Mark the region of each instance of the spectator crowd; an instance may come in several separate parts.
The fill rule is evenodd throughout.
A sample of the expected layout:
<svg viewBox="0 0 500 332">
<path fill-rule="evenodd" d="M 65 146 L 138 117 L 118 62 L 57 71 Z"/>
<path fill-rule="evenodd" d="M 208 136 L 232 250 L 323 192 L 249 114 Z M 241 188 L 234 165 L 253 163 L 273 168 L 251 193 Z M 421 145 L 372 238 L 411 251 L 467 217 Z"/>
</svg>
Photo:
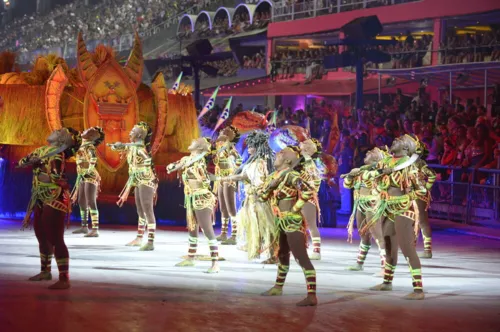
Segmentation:
<svg viewBox="0 0 500 332">
<path fill-rule="evenodd" d="M 86 6 L 84 0 L 76 0 L 66 6 L 59 6 L 46 15 L 41 16 L 35 14 L 15 19 L 10 23 L 1 28 L 0 49 L 7 49 L 24 52 L 40 49 L 48 49 L 52 47 L 61 47 L 67 42 L 75 42 L 79 31 L 83 32 L 87 40 L 112 40 L 124 35 L 133 33 L 134 29 L 140 33 L 146 33 L 161 24 L 171 25 L 177 24 L 179 14 L 189 9 L 195 14 L 204 6 L 208 4 L 213 0 L 103 0 L 95 6 Z"/>
</svg>

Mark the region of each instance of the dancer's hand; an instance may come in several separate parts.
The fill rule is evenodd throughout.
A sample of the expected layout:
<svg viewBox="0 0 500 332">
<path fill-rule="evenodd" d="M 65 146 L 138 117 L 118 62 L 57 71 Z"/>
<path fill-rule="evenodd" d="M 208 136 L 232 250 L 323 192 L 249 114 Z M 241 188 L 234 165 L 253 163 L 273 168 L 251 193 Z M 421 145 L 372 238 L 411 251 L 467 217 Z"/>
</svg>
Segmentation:
<svg viewBox="0 0 500 332">
<path fill-rule="evenodd" d="M 116 204 L 120 207 L 122 207 L 125 202 L 125 200 L 121 198 L 117 201 L 117 202 Z"/>
</svg>

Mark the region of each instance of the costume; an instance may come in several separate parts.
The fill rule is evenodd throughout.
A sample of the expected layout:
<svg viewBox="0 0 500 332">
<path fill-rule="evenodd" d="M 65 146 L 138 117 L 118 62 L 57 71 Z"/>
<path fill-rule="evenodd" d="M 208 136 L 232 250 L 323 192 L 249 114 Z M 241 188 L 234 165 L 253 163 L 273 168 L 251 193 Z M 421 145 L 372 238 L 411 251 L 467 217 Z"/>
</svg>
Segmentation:
<svg viewBox="0 0 500 332">
<path fill-rule="evenodd" d="M 275 155 L 269 145 L 269 134 L 262 131 L 254 131 L 249 133 L 245 141 L 249 155 L 249 157 L 243 166 L 238 169 L 234 175 L 220 179 L 223 183 L 241 181 L 244 185 L 245 198 L 241 208 L 238 212 L 237 218 L 241 231 L 238 233 L 239 243 L 246 243 L 240 247 L 242 250 L 247 251 L 249 260 L 260 258 L 260 254 L 267 251 L 269 258 L 262 263 L 267 264 L 276 264 L 274 230 L 274 217 L 272 208 L 269 202 L 265 202 L 260 199 L 258 194 L 269 174 L 273 172 Z"/>
<path fill-rule="evenodd" d="M 237 235 L 236 208 L 235 198 L 236 188 L 236 181 L 221 183 L 218 181 L 214 181 L 213 192 L 218 196 L 219 204 L 222 216 L 221 229 L 221 234 L 217 239 L 223 242 L 223 244 L 235 244 Z M 242 160 L 240 155 L 235 147 L 235 142 L 240 138 L 235 129 L 232 129 L 232 127 L 228 127 L 223 130 L 222 134 L 225 130 L 234 131 L 235 137 L 233 141 L 222 141 L 216 143 L 216 150 L 213 162 L 215 166 L 215 175 L 217 178 L 228 177 L 234 174 L 237 169 L 241 166 Z M 232 219 L 231 239 L 229 242 L 227 237 L 229 222 L 230 218 Z"/>
<path fill-rule="evenodd" d="M 214 233 L 212 224 L 213 218 L 213 214 L 217 201 L 215 196 L 210 189 L 210 180 L 206 169 L 205 154 L 194 156 L 194 155 L 182 158 L 179 162 L 172 164 L 167 167 L 167 171 L 171 172 L 176 169 L 183 171 L 181 176 L 184 187 L 187 227 L 189 231 L 189 242 L 188 259 L 175 266 L 193 266 L 198 244 L 198 233 L 200 226 L 208 241 L 213 267 L 206 272 L 211 273 L 218 273 L 218 267 L 214 266 L 218 260 L 218 243 Z"/>
<path fill-rule="evenodd" d="M 363 179 L 375 181 L 376 189 L 379 194 L 380 202 L 371 220 L 361 229 L 361 233 L 365 232 L 382 217 L 383 234 L 386 240 L 386 260 L 383 283 L 372 288 L 372 290 L 391 290 L 394 273 L 397 264 L 398 246 L 392 244 L 398 244 L 409 265 L 412 277 L 414 293 L 408 295 L 406 299 L 424 299 L 422 280 L 421 265 L 414 245 L 416 229 L 418 231 L 418 211 L 416 200 L 428 194 L 426 188 L 420 183 L 419 170 L 413 159 L 404 153 L 415 154 L 417 142 L 407 135 L 396 139 L 391 147 L 391 151 L 395 157 L 387 157 L 378 163 L 375 171 L 368 171 L 363 174 Z"/>
<path fill-rule="evenodd" d="M 300 178 L 309 185 L 309 187 L 313 189 L 313 196 L 311 200 L 306 203 L 303 209 L 307 226 L 311 235 L 313 246 L 313 254 L 310 259 L 320 260 L 321 240 L 318 228 L 318 224 L 321 217 L 320 207 L 318 197 L 318 193 L 320 189 L 322 178 L 314 159 L 309 156 L 304 156 L 304 160 L 300 174 Z"/>
<path fill-rule="evenodd" d="M 375 190 L 374 183 L 370 178 L 363 178 L 364 173 L 372 170 L 372 165 L 366 165 L 359 170 L 361 171 L 354 174 L 348 173 L 344 179 L 344 186 L 348 189 L 353 189 L 354 203 L 353 211 L 349 220 L 348 227 L 348 241 L 352 242 L 354 221 L 356 218 L 358 230 L 363 229 L 366 223 L 370 221 L 377 209 L 380 201 L 379 196 Z M 346 268 L 351 271 L 362 271 L 366 257 L 371 247 L 371 239 L 373 236 L 378 246 L 382 270 L 385 265 L 385 243 L 381 226 L 381 222 L 379 219 L 368 231 L 360 235 L 360 242 L 356 265 Z"/>
<path fill-rule="evenodd" d="M 131 242 L 129 245 L 136 246 L 141 244 L 147 225 L 148 233 L 148 243 L 151 247 L 155 237 L 156 223 L 153 210 L 153 203 L 156 198 L 156 193 L 158 185 L 158 179 L 154 171 L 152 163 L 152 158 L 147 149 L 145 143 L 140 141 L 140 142 L 124 144 L 117 144 L 111 145 L 111 149 L 115 151 L 119 151 L 126 154 L 127 161 L 129 166 L 129 177 L 127 182 L 119 197 L 121 202 L 125 202 L 132 188 L 135 188 L 135 195 L 139 218 L 137 239 Z M 147 189 L 144 191 L 150 194 L 145 196 L 141 201 L 141 188 Z M 145 247 L 142 247 L 141 250 L 149 250 Z"/>
<path fill-rule="evenodd" d="M 307 254 L 305 232 L 306 228 L 305 221 L 301 213 L 302 207 L 314 197 L 314 190 L 305 183 L 300 177 L 298 172 L 289 168 L 279 171 L 275 171 L 268 177 L 261 193 L 261 199 L 266 200 L 270 200 L 275 212 L 275 219 L 277 236 L 279 243 L 278 259 L 279 259 L 277 278 L 274 287 L 262 295 L 281 295 L 282 291 L 290 265 L 290 252 L 292 251 L 296 260 L 302 268 L 306 280 L 308 297 L 304 300 L 296 304 L 299 306 L 310 305 L 316 305 L 316 272 Z M 311 294 L 315 300 L 311 302 Z"/>
<path fill-rule="evenodd" d="M 94 203 L 99 189 L 101 178 L 96 168 L 97 162 L 97 157 L 96 148 L 93 142 L 85 140 L 76 154 L 77 176 L 76 182 L 71 195 L 72 201 L 76 201 L 80 195 L 80 212 L 82 229 L 73 232 L 74 234 L 83 233 L 87 233 L 89 212 L 93 230 L 97 231 L 99 227 L 99 213 L 96 204 L 87 204 L 87 200 L 91 201 L 91 203 Z M 89 184 L 95 187 L 92 188 L 93 193 L 86 193 L 85 189 L 90 188 Z M 91 195 L 95 197 L 86 197 Z"/>
<path fill-rule="evenodd" d="M 80 144 L 78 133 L 71 129 L 64 128 L 53 132 L 49 138 L 54 137 L 54 140 L 64 136 L 69 138 L 73 143 L 63 144 L 59 147 L 53 146 L 44 146 L 37 149 L 19 161 L 19 167 L 33 166 L 32 194 L 23 223 L 23 228 L 27 227 L 33 222 L 36 237 L 39 245 L 41 264 L 41 272 L 28 280 L 32 281 L 51 280 L 51 262 L 54 255 L 55 255 L 59 273 L 59 281 L 48 288 L 53 289 L 64 289 L 69 288 L 69 253 L 64 238 L 65 221 L 69 221 L 69 213 L 71 208 L 70 195 L 65 178 L 65 159 L 71 157 Z"/>
</svg>

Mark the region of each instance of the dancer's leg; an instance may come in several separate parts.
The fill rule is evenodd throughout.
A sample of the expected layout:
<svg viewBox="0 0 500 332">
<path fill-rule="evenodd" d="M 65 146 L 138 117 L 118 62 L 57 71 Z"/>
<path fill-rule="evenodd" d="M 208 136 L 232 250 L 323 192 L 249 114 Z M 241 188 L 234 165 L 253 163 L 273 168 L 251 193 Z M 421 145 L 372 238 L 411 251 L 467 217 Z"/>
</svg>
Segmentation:
<svg viewBox="0 0 500 332">
<path fill-rule="evenodd" d="M 145 218 L 147 224 L 148 232 L 148 241 L 145 245 L 140 248 L 141 251 L 149 251 L 154 250 L 154 243 L 156 227 L 156 219 L 154 213 L 154 201 L 155 189 L 147 186 L 142 185 L 136 188 L 136 195 L 140 195 L 140 200 L 141 208 Z"/>
<path fill-rule="evenodd" d="M 219 206 L 221 214 L 221 233 L 216 239 L 219 241 L 224 241 L 228 239 L 227 234 L 228 234 L 229 218 L 230 217 L 228 209 L 227 209 L 225 200 L 224 195 L 223 185 L 221 182 L 219 185 L 217 194 L 218 198 Z"/>
<path fill-rule="evenodd" d="M 50 244 L 54 248 L 54 252 L 59 272 L 59 281 L 49 287 L 51 289 L 66 289 L 70 287 L 69 278 L 69 253 L 64 240 L 64 236 L 66 213 L 62 211 L 54 209 L 48 206 L 44 206 L 42 216 L 42 222 Z"/>
<path fill-rule="evenodd" d="M 219 255 L 218 254 L 218 243 L 213 229 L 212 220 L 212 209 L 204 209 L 195 211 L 196 218 L 205 236 L 208 240 L 209 248 L 212 261 L 212 266 L 208 269 L 207 273 L 216 273 L 220 271 L 220 268 L 218 264 Z"/>
<path fill-rule="evenodd" d="M 73 230 L 73 234 L 87 234 L 88 232 L 88 223 L 89 209 L 87 201 L 87 198 L 85 194 L 85 188 L 84 183 L 80 183 L 78 190 L 78 203 L 80 210 L 81 224 L 81 228 L 78 229 L 74 231 Z"/>
<path fill-rule="evenodd" d="M 194 262 L 195 256 L 197 251 L 198 241 L 199 226 L 197 224 L 196 229 L 189 231 L 189 236 L 188 240 L 189 244 L 188 254 L 188 258 L 181 262 L 176 264 L 175 266 L 179 267 L 183 267 L 194 266 Z"/>
<path fill-rule="evenodd" d="M 386 261 L 384 271 L 384 279 L 383 283 L 378 285 L 371 288 L 371 290 L 384 291 L 388 291 L 392 290 L 392 283 L 397 263 L 398 257 L 398 240 L 396 234 L 395 223 L 387 218 L 384 218 L 381 222 L 384 238 L 385 243 Z"/>
<path fill-rule="evenodd" d="M 377 221 L 375 225 L 371 227 L 369 231 L 371 235 L 375 240 L 378 246 L 379 250 L 380 259 L 381 265 L 381 272 L 374 275 L 380 277 L 384 277 L 385 271 L 385 263 L 386 259 L 385 246 L 385 242 L 383 234 L 382 225 L 382 224 L 381 220 Z M 371 218 L 371 214 L 366 215 L 370 215 L 370 219 Z"/>
<path fill-rule="evenodd" d="M 423 287 L 422 282 L 421 264 L 414 245 L 415 238 L 414 227 L 414 221 L 403 216 L 396 217 L 395 225 L 396 235 L 398 239 L 399 246 L 408 263 L 412 277 L 414 291 L 405 297 L 405 299 L 414 300 L 419 300 L 424 299 Z"/>
<path fill-rule="evenodd" d="M 280 230 L 279 236 L 278 243 L 279 241 L 278 260 L 279 260 L 277 278 L 274 286 L 270 289 L 262 294 L 264 296 L 273 296 L 282 295 L 283 288 L 289 268 L 290 264 L 290 249 L 286 233 Z"/>
<path fill-rule="evenodd" d="M 30 281 L 52 280 L 51 269 L 51 263 L 53 256 L 53 249 L 52 245 L 48 242 L 48 238 L 45 231 L 45 228 L 41 219 L 42 213 L 42 207 L 36 206 L 34 210 L 34 230 L 37 240 L 39 244 L 39 248 L 41 264 L 41 272 L 33 277 L 29 278 Z"/>
<path fill-rule="evenodd" d="M 371 247 L 371 237 L 368 231 L 363 234 L 359 234 L 361 239 L 359 246 L 359 249 L 357 258 L 356 265 L 350 266 L 346 268 L 346 270 L 353 271 L 362 271 L 363 269 L 364 262 L 369 251 Z M 356 213 L 356 219 L 358 231 L 363 227 L 366 222 L 367 218 L 359 209 Z"/>
<path fill-rule="evenodd" d="M 87 199 L 88 209 L 90 213 L 90 216 L 92 224 L 92 231 L 84 237 L 99 237 L 99 212 L 97 208 L 97 200 L 98 188 L 95 184 L 89 183 L 82 183 L 81 186 L 83 186 L 85 190 L 85 195 Z"/>
<path fill-rule="evenodd" d="M 286 233 L 289 246 L 295 258 L 298 263 L 302 268 L 305 276 L 307 287 L 307 297 L 303 300 L 297 303 L 297 306 L 313 306 L 317 305 L 316 288 L 316 272 L 309 258 L 304 240 L 304 233 L 298 232 L 292 232 Z"/>
<path fill-rule="evenodd" d="M 313 252 L 309 257 L 313 260 L 321 260 L 321 239 L 320 234 L 317 223 L 317 209 L 315 204 L 308 202 L 303 206 L 302 211 L 305 219 L 311 236 L 313 248 Z"/>
<path fill-rule="evenodd" d="M 429 222 L 429 218 L 427 208 L 427 203 L 421 200 L 417 200 L 418 213 L 419 217 L 419 223 L 424 241 L 424 252 L 419 255 L 419 257 L 424 258 L 432 258 L 432 230 Z"/>
<path fill-rule="evenodd" d="M 132 241 L 126 244 L 126 246 L 141 246 L 142 244 L 143 238 L 146 228 L 146 219 L 144 211 L 141 202 L 141 197 L 138 193 L 138 191 L 136 187 L 135 194 L 135 202 L 138 215 L 138 232 L 136 237 L 137 238 Z"/>
<path fill-rule="evenodd" d="M 236 195 L 235 188 L 227 183 L 224 183 L 222 187 L 223 192 L 223 196 L 225 203 L 225 207 L 230 217 L 231 221 L 231 237 L 225 241 L 222 242 L 222 244 L 231 245 L 236 245 L 237 231 L 238 224 L 236 217 L 237 213 L 236 208 Z"/>
</svg>

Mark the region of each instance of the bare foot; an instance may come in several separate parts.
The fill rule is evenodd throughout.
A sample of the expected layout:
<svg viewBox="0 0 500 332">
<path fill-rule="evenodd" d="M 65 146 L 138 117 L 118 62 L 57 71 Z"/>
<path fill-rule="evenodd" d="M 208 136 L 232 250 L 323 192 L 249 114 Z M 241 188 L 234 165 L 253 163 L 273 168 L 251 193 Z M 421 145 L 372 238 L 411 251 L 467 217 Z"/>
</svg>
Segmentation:
<svg viewBox="0 0 500 332">
<path fill-rule="evenodd" d="M 346 267 L 345 270 L 350 271 L 362 271 L 364 270 L 363 265 L 357 264 L 353 266 Z"/>
<path fill-rule="evenodd" d="M 180 262 L 175 265 L 177 267 L 191 267 L 195 265 L 194 261 L 191 259 L 187 259 L 185 260 L 184 260 Z"/>
<path fill-rule="evenodd" d="M 263 296 L 280 296 L 283 294 L 283 290 L 282 287 L 277 287 L 273 286 L 273 287 L 266 291 L 260 294 Z"/>
<path fill-rule="evenodd" d="M 380 284 L 370 288 L 370 290 L 377 291 L 392 291 L 392 284 L 387 284 L 384 283 Z"/>
<path fill-rule="evenodd" d="M 126 246 L 141 246 L 142 244 L 142 238 L 138 237 L 135 237 L 137 238 L 132 241 L 126 244 Z"/>
<path fill-rule="evenodd" d="M 148 242 L 139 249 L 139 251 L 153 251 L 154 249 L 154 243 L 148 241 Z"/>
<path fill-rule="evenodd" d="M 424 252 L 418 254 L 419 257 L 425 259 L 431 259 L 432 257 L 432 251 L 425 250 Z"/>
<path fill-rule="evenodd" d="M 216 240 L 221 242 L 222 241 L 226 241 L 228 239 L 227 234 L 228 233 L 221 233 L 217 238 L 216 236 Z"/>
<path fill-rule="evenodd" d="M 70 288 L 70 284 L 69 280 L 59 280 L 54 284 L 48 287 L 50 289 L 55 290 L 59 290 L 66 289 Z"/>
<path fill-rule="evenodd" d="M 220 272 L 220 268 L 218 264 L 216 263 L 210 267 L 205 273 L 210 274 L 212 274 Z"/>
<path fill-rule="evenodd" d="M 321 260 L 321 254 L 317 252 L 312 252 L 309 256 L 310 260 Z"/>
<path fill-rule="evenodd" d="M 99 233 L 98 230 L 94 229 L 92 229 L 90 233 L 87 234 L 83 237 L 99 237 Z"/>
<path fill-rule="evenodd" d="M 222 245 L 236 245 L 236 238 L 232 236 L 229 239 L 222 241 L 221 242 Z"/>
<path fill-rule="evenodd" d="M 422 290 L 421 292 L 413 292 L 405 296 L 403 299 L 408 300 L 422 300 L 426 297 L 425 296 Z"/>
<path fill-rule="evenodd" d="M 88 227 L 82 227 L 72 232 L 72 234 L 87 234 L 88 232 Z"/>
<path fill-rule="evenodd" d="M 39 281 L 52 280 L 52 277 L 51 272 L 42 272 L 34 276 L 29 278 L 29 281 Z"/>
<path fill-rule="evenodd" d="M 316 306 L 318 302 L 317 299 L 316 294 L 308 294 L 306 298 L 296 304 L 296 306 L 302 307 L 307 306 Z"/>
</svg>

